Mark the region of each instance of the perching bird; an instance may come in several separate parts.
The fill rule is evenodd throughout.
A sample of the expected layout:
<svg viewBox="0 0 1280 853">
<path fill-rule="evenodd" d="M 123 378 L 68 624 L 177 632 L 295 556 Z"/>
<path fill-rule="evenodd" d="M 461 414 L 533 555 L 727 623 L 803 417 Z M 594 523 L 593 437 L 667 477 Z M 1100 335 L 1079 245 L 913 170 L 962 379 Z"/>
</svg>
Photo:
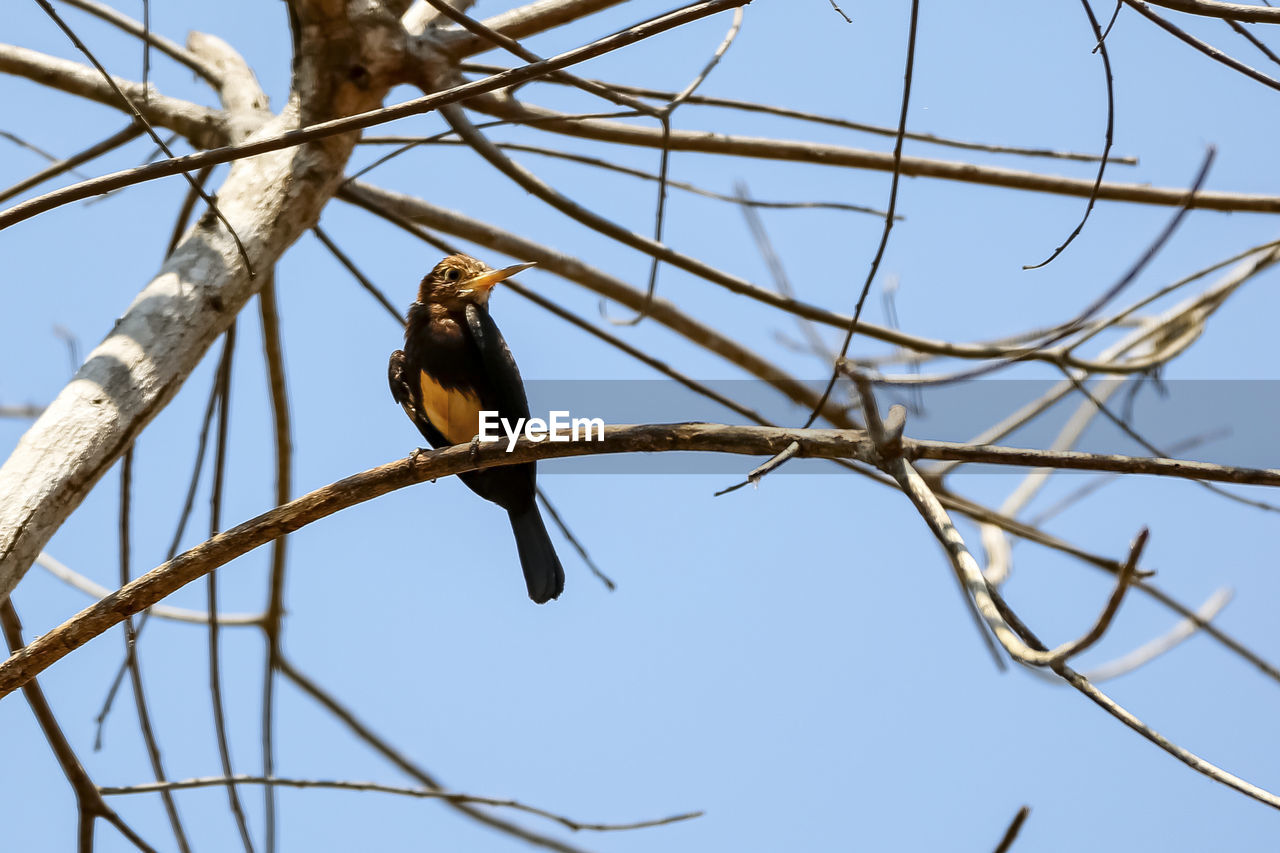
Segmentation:
<svg viewBox="0 0 1280 853">
<path fill-rule="evenodd" d="M 443 258 L 421 282 L 416 300 L 408 310 L 404 349 L 393 352 L 389 362 L 389 381 L 392 394 L 430 444 L 436 448 L 469 443 L 479 432 L 479 412 L 494 411 L 512 423 L 530 416 L 524 387 L 516 364 L 487 307 L 491 287 L 534 264 L 519 264 L 495 271 L 472 257 L 456 254 Z M 535 501 L 536 466 L 532 462 L 460 474 L 462 481 L 476 493 L 508 511 L 530 599 L 539 604 L 558 597 L 564 588 L 564 573 Z"/>
</svg>

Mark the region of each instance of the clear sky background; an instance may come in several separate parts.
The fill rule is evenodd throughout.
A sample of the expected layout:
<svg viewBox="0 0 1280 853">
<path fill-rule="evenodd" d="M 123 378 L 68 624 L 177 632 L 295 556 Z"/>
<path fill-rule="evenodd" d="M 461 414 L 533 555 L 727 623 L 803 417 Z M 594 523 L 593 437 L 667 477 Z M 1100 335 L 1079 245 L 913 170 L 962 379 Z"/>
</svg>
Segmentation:
<svg viewBox="0 0 1280 853">
<path fill-rule="evenodd" d="M 563 598 L 542 608 L 526 600 L 504 515 L 452 480 L 406 489 L 323 520 L 291 537 L 284 647 L 288 658 L 454 791 L 513 798 L 587 822 L 634 821 L 701 809 L 702 819 L 629 833 L 577 833 L 569 843 L 594 851 L 991 850 L 1019 805 L 1033 807 L 1016 850 L 1274 850 L 1280 815 L 1183 767 L 1066 687 L 992 666 L 938 547 L 904 497 L 868 481 L 801 466 L 726 497 L 711 496 L 756 463 L 740 457 L 722 474 L 687 458 L 688 473 L 564 473 L 544 462 L 539 479 L 619 589 L 609 593 L 554 533 L 569 578 Z M 1116 280 L 1168 221 L 1171 210 L 1101 202 L 1080 239 L 1048 268 L 1030 272 L 1075 226 L 1085 201 L 923 179 L 902 181 L 900 213 L 866 317 L 884 323 L 883 285 L 898 280 L 897 313 L 908 332 L 968 342 L 1063 321 Z M 966 140 L 1098 152 L 1106 109 L 1101 64 L 1079 3 L 923 3 L 909 128 Z M 74 334 L 83 357 L 158 268 L 186 184 L 172 177 L 0 231 L 0 404 L 47 403 L 73 371 L 57 327 Z M 397 326 L 308 234 L 277 269 L 300 493 L 407 454 L 421 439 L 386 392 L 385 361 L 402 337 Z M 1219 66 L 1125 9 L 1109 39 L 1117 89 L 1115 152 L 1141 161 L 1110 169 L 1110 179 L 1185 187 L 1211 144 L 1219 150 L 1208 188 L 1276 195 L 1277 93 Z M 1278 660 L 1276 515 L 1230 503 L 1186 482 L 1126 478 L 1048 522 L 1051 533 L 1118 558 L 1141 525 L 1152 528 L 1147 560 L 1168 592 L 1194 607 L 1223 585 L 1236 591 L 1219 624 L 1267 660 Z M 701 91 L 892 125 L 898 113 L 909 4 L 845 1 L 848 25 L 822 0 L 754 0 L 739 39 Z M 1128 709 L 1183 746 L 1267 789 L 1280 790 L 1280 685 L 1203 635 L 1105 688 Z M 643 287 L 649 262 L 547 209 L 462 149 L 431 147 L 403 156 L 368 179 L 528 235 Z M 509 850 L 522 846 L 433 802 L 366 792 L 281 791 L 281 850 Z M 1163 375 L 1185 407 L 1187 380 L 1248 380 L 1229 404 L 1200 406 L 1209 426 L 1262 425 L 1249 462 L 1274 466 L 1262 402 L 1276 398 L 1275 322 L 1280 304 L 1274 271 L 1244 287 Z M 501 289 L 491 308 L 543 410 L 574 380 L 606 380 L 648 420 L 741 419 L 729 411 L 645 409 L 655 373 Z M 205 630 L 154 620 L 139 645 L 153 715 L 172 779 L 220 774 L 208 696 Z M 73 849 L 75 801 L 22 699 L 0 700 L 0 848 L 19 852 Z M 94 718 L 123 652 L 118 629 L 56 664 L 40 680 L 94 780 L 107 786 L 151 780 L 127 689 L 93 752 Z M 184 494 L 217 349 L 137 442 L 133 572 L 161 562 Z M 879 238 L 881 221 L 865 214 L 766 210 L 769 233 L 802 299 L 849 313 Z M 271 426 L 255 308 L 239 324 L 224 527 L 272 506 Z M 757 198 L 886 204 L 888 174 L 675 153 L 671 175 L 726 193 L 742 178 Z M 279 687 L 279 776 L 413 784 L 285 681 Z M 221 36 L 246 56 L 278 110 L 288 92 L 289 38 L 283 3 L 156 3 L 151 26 L 178 41 L 192 28 Z M 1107 597 L 1108 578 L 1059 554 L 1020 543 L 1006 597 L 1051 644 L 1080 635 Z M 65 157 L 124 126 L 118 112 L 0 75 L 0 128 Z M 790 319 L 673 269 L 662 270 L 659 292 L 802 377 L 821 379 L 825 365 L 777 340 L 799 335 Z M 334 201 L 321 223 L 395 303 L 406 306 L 438 254 L 364 213 Z M 1129 292 L 1132 298 L 1278 235 L 1274 216 L 1195 212 Z M 678 90 L 700 69 L 730 24 L 728 13 L 581 66 L 581 74 Z M 673 190 L 667 242 L 764 286 L 770 280 L 738 209 Z M 48 553 L 107 587 L 117 586 L 118 471 L 113 469 L 48 546 Z M 224 678 L 236 771 L 258 773 L 262 640 L 253 628 L 223 631 Z M 518 159 L 576 199 L 643 233 L 652 226 L 653 184 L 530 155 Z M 776 118 L 682 106 L 674 126 L 890 149 L 889 139 Z M 699 379 L 743 379 L 739 370 L 649 321 L 617 333 Z M 14 594 L 29 637 L 50 629 L 89 601 L 36 568 Z M 1136 594 L 1081 669 L 1109 660 L 1168 630 L 1177 618 Z M 238 841 L 221 788 L 176 795 L 196 850 L 233 850 Z M 0 39 L 76 60 L 80 57 L 34 3 L 11 0 L 0 21 Z M 670 8 L 637 0 L 528 42 L 548 56 Z M 222 608 L 253 613 L 266 601 L 265 548 L 220 569 Z M 141 77 L 139 47 L 69 8 L 66 16 L 116 75 Z M 1091 178 L 1092 164 L 1029 160 L 907 142 L 906 153 Z M 158 796 L 140 794 L 111 803 L 159 849 L 174 849 Z M 520 281 L 592 318 L 598 317 L 595 295 L 534 269 Z M 215 105 L 214 94 L 159 55 L 152 76 L 164 93 Z M 1148 388 L 1138 425 L 1171 442 L 1191 436 L 1156 393 Z M 957 490 L 998 506 L 1019 478 L 982 472 L 953 479 Z M 1177 21 L 1253 65 L 1267 61 L 1220 21 Z M 0 186 L 43 167 L 43 161 L 0 139 Z M 591 97 L 546 86 L 526 89 L 531 101 L 571 110 L 598 110 Z M 502 130 L 494 137 L 602 154 L 600 146 L 530 131 Z M 142 141 L 81 168 L 88 175 L 130 167 L 150 154 Z M 433 114 L 397 122 L 376 132 L 430 134 L 443 125 Z M 1077 474 L 1054 481 L 1031 514 L 1088 481 Z M 657 169 L 654 150 L 604 152 L 637 168 Z M 0 446 L 7 454 L 29 423 L 0 419 Z M 260 790 L 243 788 L 252 830 L 263 832 Z M 207 481 L 186 544 L 207 534 Z M 197 581 L 169 603 L 202 609 L 206 590 Z M 99 851 L 132 850 L 109 826 L 99 826 Z M 569 835 L 549 822 L 502 813 L 560 838 Z M 932 434 L 965 440 L 944 413 Z M 1003 376 L 1052 379 L 1048 368 L 1029 367 Z M 1231 454 L 1233 436 L 1191 455 Z M 485 17 L 514 4 L 481 0 L 474 12 Z M 1035 395 L 1031 385 L 1006 392 L 1014 404 Z M 359 149 L 353 164 L 366 164 L 386 149 Z M 857 356 L 885 350 L 859 338 Z M 996 407 L 957 420 L 1003 416 Z"/>
</svg>

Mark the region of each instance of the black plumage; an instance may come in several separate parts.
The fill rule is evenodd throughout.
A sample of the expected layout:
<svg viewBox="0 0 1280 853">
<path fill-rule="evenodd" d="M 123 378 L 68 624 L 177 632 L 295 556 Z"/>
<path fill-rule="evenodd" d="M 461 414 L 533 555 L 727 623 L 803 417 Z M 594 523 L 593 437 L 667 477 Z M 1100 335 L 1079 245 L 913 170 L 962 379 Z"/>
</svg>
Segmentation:
<svg viewBox="0 0 1280 853">
<path fill-rule="evenodd" d="M 532 265 L 524 264 L 495 271 L 468 255 L 452 255 L 442 260 L 420 283 L 417 301 L 410 307 L 405 330 L 405 347 L 391 355 L 388 378 L 392 394 L 433 448 L 468 443 L 479 433 L 479 411 L 494 411 L 512 423 L 531 414 L 517 365 L 487 308 L 489 293 L 493 285 Z M 530 599 L 540 604 L 560 596 L 565 576 L 536 504 L 536 466 L 533 462 L 465 473 L 459 476 L 474 492 L 508 511 Z"/>
</svg>

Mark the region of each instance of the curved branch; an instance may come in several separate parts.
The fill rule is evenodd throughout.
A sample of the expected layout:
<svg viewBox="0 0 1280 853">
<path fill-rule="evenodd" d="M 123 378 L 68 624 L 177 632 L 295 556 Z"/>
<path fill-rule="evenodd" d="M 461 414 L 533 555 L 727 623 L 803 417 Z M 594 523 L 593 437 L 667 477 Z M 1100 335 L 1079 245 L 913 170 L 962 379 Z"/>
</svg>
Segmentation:
<svg viewBox="0 0 1280 853">
<path fill-rule="evenodd" d="M 485 19 L 481 23 L 487 28 L 509 37 L 518 39 L 537 34 L 619 4 L 625 0 L 539 0 Z M 437 33 L 436 38 L 444 52 L 455 58 L 464 58 L 492 49 L 493 45 L 489 40 L 479 35 L 460 29 L 450 29 Z"/>
<path fill-rule="evenodd" d="M 121 102 L 108 83 L 91 66 L 10 44 L 0 44 L 0 72 L 26 78 L 42 85 L 97 102 L 116 109 L 122 109 Z M 180 99 L 159 94 L 154 88 L 120 78 L 112 78 L 120 89 L 136 106 L 150 124 L 180 133 L 198 147 L 210 148 L 225 144 L 227 137 L 226 119 L 222 112 Z"/>
<path fill-rule="evenodd" d="M 1122 0 L 1130 7 L 1175 37 L 1212 59 L 1270 88 L 1280 91 L 1280 81 L 1244 63 L 1185 31 L 1155 13 L 1144 3 L 1139 0 Z"/>
<path fill-rule="evenodd" d="M 79 9 L 103 20 L 123 31 L 140 39 L 173 59 L 189 68 L 216 88 L 220 87 L 222 82 L 221 71 L 214 65 L 192 52 L 185 50 L 178 44 L 149 30 L 141 23 L 117 10 L 93 0 L 62 0 L 66 5 Z"/>
<path fill-rule="evenodd" d="M 858 460 L 872 465 L 881 460 L 876 448 L 863 431 L 771 428 L 702 423 L 622 425 L 606 427 L 602 440 L 572 442 L 534 442 L 523 438 L 509 452 L 499 443 L 454 446 L 401 459 L 329 484 L 232 528 L 148 572 L 37 639 L 0 665 L 0 699 L 58 660 L 110 628 L 212 570 L 268 542 L 349 507 L 414 484 L 464 472 L 545 459 L 604 454 L 670 452 L 712 452 L 759 456 L 776 456 L 794 443 L 799 444 L 798 457 Z M 1280 469 L 1245 469 L 1179 460 L 1139 458 L 1085 453 L 1061 453 L 997 447 L 967 447 L 939 442 L 902 439 L 901 460 L 963 456 L 968 460 L 1013 465 L 1049 465 L 1083 470 L 1114 471 L 1280 486 Z"/>
<path fill-rule="evenodd" d="M 1216 0 L 1147 0 L 1150 4 L 1185 13 L 1225 19 L 1240 22 L 1263 23 L 1280 23 L 1280 8 L 1243 4 L 1220 2 Z"/>
<path fill-rule="evenodd" d="M 852 121 L 837 117 L 752 101 L 694 94 L 683 100 L 687 103 L 776 116 L 852 130 L 881 136 L 896 137 L 897 129 Z M 904 138 L 940 146 L 993 153 L 1097 163 L 1100 159 L 1097 155 L 1043 148 L 1033 148 L 966 141 L 920 132 L 906 132 Z M 678 93 L 640 86 L 595 80 L 617 91 L 668 102 L 674 99 Z M 504 66 L 475 63 L 462 63 L 459 67 L 461 71 L 488 74 L 509 70 Z M 1137 165 L 1139 158 L 1131 156 L 1111 156 L 1107 162 L 1123 165 Z"/>
<path fill-rule="evenodd" d="M 336 790 L 386 793 L 423 799 L 439 799 L 451 802 L 511 809 L 553 821 L 572 831 L 595 831 L 600 832 L 633 830 L 666 825 L 703 816 L 702 811 L 688 812 L 651 820 L 622 823 L 591 823 L 574 820 L 550 811 L 513 800 L 424 788 L 415 788 L 360 781 L 287 778 L 262 776 L 237 775 L 230 777 L 206 777 L 159 783 L 145 783 L 131 786 L 111 787 L 105 786 L 100 789 L 102 795 L 107 796 L 194 789 L 223 785 L 231 782 L 242 785 L 259 785 L 270 788 L 281 787 L 300 789 L 318 788 Z"/>
<path fill-rule="evenodd" d="M 892 172 L 894 161 L 893 154 L 808 141 L 736 136 L 706 131 L 672 130 L 669 143 L 671 151 L 687 151 Z M 467 102 L 467 107 L 505 120 L 531 123 L 537 129 L 595 140 L 654 148 L 662 148 L 662 131 L 603 120 L 556 121 L 558 112 L 520 102 L 505 94 L 478 97 Z M 903 176 L 935 178 L 1044 193 L 1089 198 L 1095 181 L 959 162 L 904 156 L 900 164 Z M 1185 206 L 1186 189 L 1103 181 L 1098 188 L 1098 199 L 1168 206 Z M 1280 213 L 1280 197 L 1198 190 L 1192 207 L 1199 209 Z"/>
</svg>

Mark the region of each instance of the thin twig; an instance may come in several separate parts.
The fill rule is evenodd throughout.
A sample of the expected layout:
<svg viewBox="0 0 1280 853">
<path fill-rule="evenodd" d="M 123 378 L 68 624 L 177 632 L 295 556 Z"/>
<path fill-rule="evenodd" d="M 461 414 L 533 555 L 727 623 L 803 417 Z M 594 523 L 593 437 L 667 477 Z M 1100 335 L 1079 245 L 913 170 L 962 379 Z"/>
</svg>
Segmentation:
<svg viewBox="0 0 1280 853">
<path fill-rule="evenodd" d="M 792 442 L 782 451 L 748 473 L 746 480 L 716 492 L 712 495 L 716 497 L 731 493 L 747 485 L 757 487 L 761 479 L 780 467 L 788 461 L 798 455 L 801 448 L 799 442 Z"/>
<path fill-rule="evenodd" d="M 316 237 L 369 294 L 398 321 L 403 321 L 401 313 L 383 292 L 366 277 L 349 257 L 332 241 L 320 226 L 316 225 L 312 230 Z"/>
<path fill-rule="evenodd" d="M 1113 412 L 1072 374 L 1064 371 L 1066 377 L 1080 394 L 1087 400 L 1109 421 L 1154 456 L 1161 457 L 1167 455 L 1147 440 L 1123 419 Z M 1280 513 L 1280 507 L 1263 501 L 1258 501 L 1234 494 L 1211 483 L 1200 483 L 1201 486 L 1212 493 L 1236 502 L 1264 511 Z"/>
<path fill-rule="evenodd" d="M 1060 326 L 1042 341 L 1023 349 L 1020 354 L 1012 354 L 990 364 L 942 376 L 918 377 L 893 380 L 900 384 L 929 385 L 952 384 L 990 374 L 1017 362 L 1047 356 L 1046 360 L 1062 369 L 1077 366 L 1080 362 L 1064 360 L 1062 353 L 1048 349 L 1053 345 L 1062 341 L 1079 331 L 1110 301 L 1116 297 L 1132 283 L 1170 240 L 1193 205 L 1196 194 L 1203 184 L 1216 157 L 1216 148 L 1210 145 L 1182 206 L 1137 260 L 1117 281 L 1091 302 L 1076 316 Z M 1120 367 L 1104 366 L 1096 369 L 1106 372 L 1119 372 Z"/>
<path fill-rule="evenodd" d="M 101 817 L 116 827 L 127 840 L 144 853 L 156 852 L 146 843 L 104 802 L 97 786 L 89 776 L 61 729 L 45 696 L 37 681 L 33 679 L 23 687 L 23 693 L 36 720 L 76 797 L 79 826 L 79 853 L 93 853 L 93 825 L 96 818 Z M 0 622 L 10 654 L 23 647 L 22 626 L 10 596 L 0 606 Z"/>
<path fill-rule="evenodd" d="M 1032 265 L 1025 265 L 1023 269 L 1037 269 L 1045 266 L 1057 258 L 1075 239 L 1082 231 L 1096 203 L 1098 191 L 1102 184 L 1113 141 L 1115 103 L 1113 78 L 1109 56 L 1101 29 L 1088 0 L 1080 0 L 1096 40 L 1095 46 L 1102 60 L 1106 87 L 1107 109 L 1107 118 L 1103 152 L 1100 159 L 1093 189 L 1089 195 L 1085 211 L 1079 223 L 1064 241 L 1042 262 Z"/>
<path fill-rule="evenodd" d="M 437 791 L 445 790 L 440 782 L 375 733 L 332 695 L 300 671 L 285 657 L 280 662 L 280 672 L 303 692 L 332 714 L 358 738 L 403 772 L 429 789 Z M 581 849 L 525 828 L 495 816 L 470 804 L 446 799 L 445 803 L 455 810 L 481 823 L 538 846 L 562 853 L 585 853 Z"/>
<path fill-rule="evenodd" d="M 1016 839 L 1026 819 L 1029 816 L 1030 808 L 1024 804 L 1017 812 L 1007 828 L 1001 840 L 995 849 L 993 853 L 1008 853 Z"/>
<path fill-rule="evenodd" d="M 456 9 L 445 0 L 424 0 L 440 14 L 459 24 L 466 30 L 532 64 L 543 62 L 544 58 L 527 49 L 517 41 L 491 28 Z M 580 78 L 568 72 L 556 70 L 550 73 L 549 77 L 576 87 L 595 96 L 643 114 L 658 116 L 660 111 L 641 101 L 602 84 Z"/>
<path fill-rule="evenodd" d="M 1138 0 L 1123 0 L 1127 5 L 1180 40 L 1212 59 L 1272 89 L 1280 90 L 1280 80 L 1275 79 L 1228 55 L 1222 51 L 1188 33 L 1152 11 L 1145 3 Z M 1280 16 L 1280 9 L 1264 10 Z M 1239 20 L 1249 20 L 1240 16 Z M 1258 9 L 1262 7 L 1248 7 Z"/>
<path fill-rule="evenodd" d="M 142 40 L 147 44 L 189 68 L 216 88 L 221 86 L 222 76 L 212 64 L 178 44 L 151 31 L 148 25 L 133 19 L 115 9 L 92 0 L 60 0 L 68 5 L 86 12 L 106 21 L 121 30 Z"/>
<path fill-rule="evenodd" d="M 166 259 L 174 252 L 187 228 L 196 202 L 200 195 L 198 190 L 202 190 L 212 173 L 212 167 L 204 167 L 196 174 L 196 187 L 190 188 L 184 197 L 174 224 L 165 254 Z"/>
<path fill-rule="evenodd" d="M 668 178 L 668 186 L 708 198 L 753 208 L 789 210 L 806 209 L 827 209 L 862 213 L 883 217 L 886 212 L 871 207 L 835 201 L 767 201 L 720 193 L 689 183 Z M 503 151 L 518 151 L 587 165 L 654 182 L 658 181 L 659 175 L 609 161 L 572 152 L 515 143 L 495 142 Z M 443 133 L 427 137 L 371 136 L 362 138 L 361 145 L 400 145 L 399 153 L 418 145 L 437 145 L 456 146 L 465 145 L 460 140 L 443 138 L 454 134 L 451 130 Z M 476 125 L 478 129 L 508 122 L 484 122 Z M 370 168 L 366 167 L 351 176 L 351 181 L 368 172 Z"/>
<path fill-rule="evenodd" d="M 114 79 L 96 57 L 57 13 L 47 0 L 34 0 L 99 72 L 137 122 L 141 123 L 147 133 L 172 162 L 174 156 L 169 147 L 158 134 L 139 109 L 117 84 Z M 227 229 L 244 261 L 247 274 L 251 280 L 254 276 L 254 271 L 246 250 L 234 228 L 218 208 L 215 200 L 199 187 L 194 177 L 186 170 L 180 172 L 206 203 L 217 218 Z M 144 79 L 144 93 L 146 92 Z"/>
<path fill-rule="evenodd" d="M 657 827 L 701 817 L 704 813 L 700 811 L 684 813 L 653 820 L 617 824 L 605 823 L 588 823 L 574 820 L 540 808 L 524 804 L 512 799 L 503 799 L 425 788 L 413 788 L 370 782 L 338 780 L 303 779 L 239 775 L 234 777 L 197 778 L 160 784 L 154 783 L 120 787 L 102 787 L 101 792 L 106 796 L 201 788 L 233 783 L 304 789 L 326 789 L 384 793 L 484 806 L 508 808 L 554 821 L 573 831 L 623 831 Z"/>
<path fill-rule="evenodd" d="M 775 288 L 780 293 L 788 298 L 794 299 L 796 295 L 781 259 L 775 250 L 762 218 L 752 205 L 747 185 L 744 181 L 738 181 L 735 186 L 735 193 L 742 206 L 741 211 L 757 248 L 773 280 Z M 795 322 L 808 343 L 810 352 L 827 362 L 833 362 L 835 357 L 810 321 L 796 317 Z"/>
<path fill-rule="evenodd" d="M 785 107 L 741 100 L 692 94 L 686 101 L 691 104 L 772 115 L 894 138 L 898 134 L 895 128 L 872 125 L 831 116 L 807 112 Z M 1001 145 L 963 141 L 931 134 L 908 131 L 904 136 L 910 140 L 947 147 L 993 153 L 1097 163 L 1097 155 L 1048 149 Z M 643 97 L 669 101 L 677 93 L 607 81 L 609 88 Z M 510 69 L 498 65 L 462 63 L 459 70 L 487 74 L 499 73 Z M 1138 164 L 1138 158 L 1130 156 L 1117 156 L 1110 159 L 1111 164 L 1132 166 Z"/>
<path fill-rule="evenodd" d="M 167 781 L 160 750 L 151 719 L 141 677 L 141 669 L 136 647 L 136 637 L 130 613 L 123 617 L 126 649 L 126 664 L 131 680 L 140 729 L 153 771 L 158 783 Z M 122 587 L 130 583 L 130 531 L 132 446 L 122 456 L 119 525 L 120 580 Z M 182 853 L 190 853 L 190 848 L 173 796 L 165 791 L 162 799 L 177 844 Z"/>
<path fill-rule="evenodd" d="M 1150 641 L 1120 657 L 1086 671 L 1082 675 L 1092 683 L 1102 683 L 1133 671 L 1170 651 L 1200 630 L 1200 623 L 1210 623 L 1232 599 L 1233 591 L 1229 588 L 1223 588 L 1214 592 L 1195 614 L 1196 619 L 1182 619 L 1167 633 Z"/>
<path fill-rule="evenodd" d="M 563 519 L 547 496 L 545 491 L 540 485 L 536 490 L 536 496 L 548 513 L 555 525 L 575 549 L 587 567 L 611 592 L 616 590 L 616 583 L 602 571 L 590 556 L 585 547 Z"/>
<path fill-rule="evenodd" d="M 1280 23 L 1280 9 L 1257 5 L 1222 2 L 1218 0 L 1149 0 L 1152 4 L 1185 13 L 1253 23 Z"/>
<path fill-rule="evenodd" d="M 1274 63 L 1280 64 L 1280 57 L 1268 46 L 1243 25 L 1235 20 L 1228 19 L 1227 22 L 1230 27 L 1254 46 L 1265 56 Z"/>
<path fill-rule="evenodd" d="M 879 243 L 867 274 L 860 290 L 852 318 L 847 327 L 843 341 L 831 369 L 830 376 L 818 403 L 811 411 L 803 426 L 808 427 L 815 422 L 834 388 L 841 374 L 841 363 L 846 358 L 866 300 L 886 249 L 894 223 L 901 172 L 902 152 L 912 84 L 918 22 L 919 0 L 912 0 L 902 90 L 898 130 L 893 151 L 894 166 L 892 173 L 888 207 Z"/>
<path fill-rule="evenodd" d="M 217 571 L 207 574 L 208 641 L 209 645 L 208 674 L 214 726 L 218 751 L 226 783 L 229 806 L 241 837 L 246 853 L 253 853 L 253 846 L 246 819 L 234 782 L 229 781 L 234 775 L 226 723 L 220 669 L 219 624 L 215 616 L 218 611 L 217 596 Z M 225 480 L 229 422 L 231 380 L 236 336 L 236 324 L 233 320 L 226 333 L 217 375 L 219 405 L 215 444 L 215 455 L 210 503 L 210 538 L 216 536 L 222 527 L 220 520 Z"/>
<path fill-rule="evenodd" d="M 111 590 L 75 571 L 50 555 L 42 552 L 35 560 L 35 564 L 60 581 L 95 599 L 100 599 L 110 594 Z M 147 612 L 156 618 L 190 624 L 206 625 L 209 617 L 207 612 L 163 605 L 156 605 Z M 249 627 L 261 625 L 263 617 L 259 614 L 233 613 L 219 612 L 216 618 L 222 627 Z"/>
<path fill-rule="evenodd" d="M 1222 769 L 1174 743 L 1144 723 L 1065 664 L 1059 663 L 1054 670 L 1070 684 L 1109 714 L 1137 733 L 1192 769 L 1215 781 L 1274 808 L 1280 809 L 1280 798 Z M 1026 626 L 1021 623 L 996 591 L 992 589 L 992 597 L 1000 611 L 1032 647 L 1043 650 L 1044 646 Z"/>
<path fill-rule="evenodd" d="M 732 44 L 741 28 L 744 10 L 740 7 L 734 10 L 734 16 L 727 34 L 703 68 L 688 85 L 656 112 L 662 132 L 662 140 L 657 180 L 658 184 L 654 218 L 653 239 L 655 243 L 662 244 L 664 234 L 671 153 L 670 147 L 671 119 L 675 110 L 691 96 L 716 66 Z M 611 320 L 615 325 L 635 326 L 646 317 L 652 305 L 662 260 L 657 256 L 652 256 L 644 304 L 631 319 L 623 321 Z"/>
<path fill-rule="evenodd" d="M 0 405 L 0 418 L 31 419 L 38 418 L 44 410 L 44 406 L 28 405 Z"/>
<path fill-rule="evenodd" d="M 66 159 L 56 159 L 47 167 L 0 192 L 0 202 L 6 201 L 45 181 L 64 173 L 71 172 L 78 166 L 132 141 L 144 132 L 142 125 L 132 120 L 127 126 L 101 141 Z"/>
<path fill-rule="evenodd" d="M 198 440 L 196 457 L 184 502 L 175 530 L 168 549 L 166 559 L 172 559 L 177 553 L 193 509 L 209 435 L 219 398 L 219 383 L 216 374 L 208 399 Z M 105 723 L 129 666 L 128 652 L 117 671 L 96 718 L 95 750 L 101 747 Z M 194 193 L 188 193 L 185 199 L 193 201 L 191 205 L 184 203 L 175 222 L 169 247 L 171 253 L 176 245 L 175 241 L 185 230 L 193 209 Z M 135 636 L 140 636 L 150 616 L 150 611 L 143 614 L 136 627 Z M 204 180 L 202 171 L 200 180 Z"/>
<path fill-rule="evenodd" d="M 275 499 L 278 506 L 288 502 L 292 493 L 292 466 L 293 452 L 291 418 L 284 360 L 282 335 L 276 296 L 275 275 L 271 274 L 259 294 L 264 354 L 272 409 L 275 455 Z M 263 776 L 274 776 L 275 752 L 275 677 L 280 665 L 284 611 L 284 594 L 288 536 L 281 536 L 272 541 L 270 561 L 271 567 L 267 607 L 262 624 L 268 645 L 263 675 L 262 726 Z M 269 788 L 264 791 L 264 807 L 266 831 L 266 851 L 273 853 L 277 840 L 275 791 Z"/>
</svg>

